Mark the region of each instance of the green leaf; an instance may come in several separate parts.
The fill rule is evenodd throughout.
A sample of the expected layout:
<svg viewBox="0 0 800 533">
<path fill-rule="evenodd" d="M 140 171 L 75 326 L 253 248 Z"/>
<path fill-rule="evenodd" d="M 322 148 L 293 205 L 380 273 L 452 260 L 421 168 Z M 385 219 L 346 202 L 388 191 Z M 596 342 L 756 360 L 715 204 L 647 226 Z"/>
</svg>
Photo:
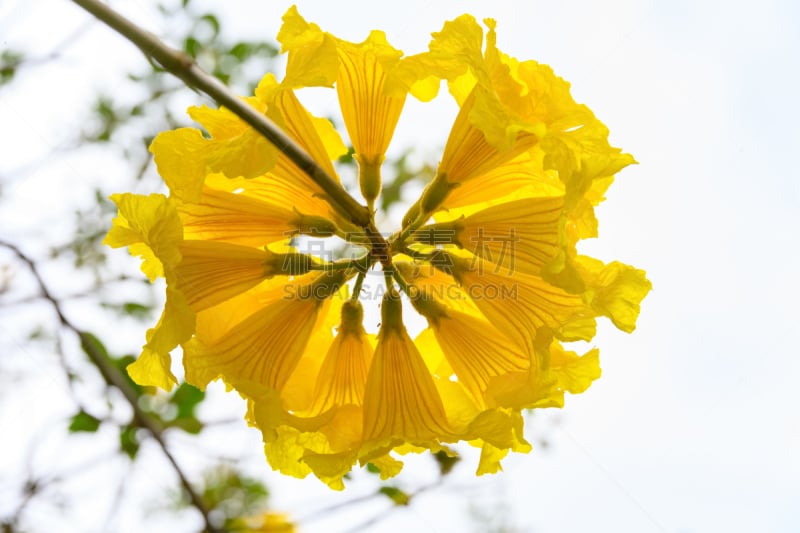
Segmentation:
<svg viewBox="0 0 800 533">
<path fill-rule="evenodd" d="M 137 433 L 137 427 L 133 425 L 129 425 L 120 428 L 120 449 L 132 460 L 134 460 L 140 448 L 140 442 Z"/>
<path fill-rule="evenodd" d="M 220 24 L 216 16 L 210 13 L 201 17 L 199 20 L 207 22 L 212 28 L 213 32 L 213 37 L 215 38 L 219 35 L 220 31 Z"/>
<path fill-rule="evenodd" d="M 182 418 L 176 419 L 169 424 L 170 427 L 175 427 L 180 429 L 190 434 L 196 435 L 203 429 L 204 425 L 196 418 L 193 417 L 189 418 Z"/>
<path fill-rule="evenodd" d="M 187 54 L 193 58 L 197 58 L 197 53 L 201 47 L 201 46 L 198 40 L 191 36 L 188 36 L 184 41 L 183 49 Z"/>
<path fill-rule="evenodd" d="M 410 502 L 410 496 L 399 488 L 391 486 L 384 486 L 379 489 L 379 493 L 383 494 L 393 501 L 395 505 L 402 506 L 407 506 Z"/>
<path fill-rule="evenodd" d="M 126 314 L 134 317 L 141 318 L 148 317 L 151 311 L 151 307 L 146 305 L 141 304 L 136 302 L 127 302 L 122 305 L 122 311 Z"/>
<path fill-rule="evenodd" d="M 230 49 L 228 53 L 230 55 L 241 61 L 242 61 L 251 56 L 253 52 L 253 46 L 249 43 L 243 42 L 239 42 Z"/>
<path fill-rule="evenodd" d="M 70 433 L 81 432 L 96 432 L 101 424 L 101 420 L 89 414 L 83 410 L 80 410 L 77 414 L 72 417 L 68 429 Z"/>
<path fill-rule="evenodd" d="M 152 307 L 147 305 L 136 302 L 113 303 L 101 302 L 101 307 L 114 311 L 120 315 L 125 316 L 130 316 L 137 319 L 150 319 L 152 312 Z"/>
<path fill-rule="evenodd" d="M 368 463 L 366 468 L 369 473 L 376 474 L 380 474 L 381 472 L 379 468 L 375 465 L 372 463 Z"/>
<path fill-rule="evenodd" d="M 342 165 L 355 166 L 356 164 L 354 157 L 354 150 L 353 146 L 349 146 L 348 152 L 340 157 L 337 162 Z"/>
<path fill-rule="evenodd" d="M 450 455 L 443 450 L 440 450 L 433 454 L 432 454 L 434 458 L 438 463 L 441 475 L 446 475 L 450 473 L 455 465 L 462 459 L 454 452 Z"/>
<path fill-rule="evenodd" d="M 19 66 L 23 62 L 24 57 L 21 53 L 10 50 L 4 50 L 0 55 L 0 86 L 11 82 L 15 75 Z"/>
<path fill-rule="evenodd" d="M 174 392 L 170 400 L 177 408 L 177 412 L 176 419 L 195 417 L 195 407 L 204 400 L 205 396 L 204 392 L 187 383 L 182 383 Z"/>
</svg>

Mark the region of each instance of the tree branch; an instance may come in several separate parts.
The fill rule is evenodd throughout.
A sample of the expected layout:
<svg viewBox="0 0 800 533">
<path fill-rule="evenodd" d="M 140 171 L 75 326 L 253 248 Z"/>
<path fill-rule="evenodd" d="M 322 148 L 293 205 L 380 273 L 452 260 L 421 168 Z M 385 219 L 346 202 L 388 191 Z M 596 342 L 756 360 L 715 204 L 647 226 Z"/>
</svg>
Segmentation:
<svg viewBox="0 0 800 533">
<path fill-rule="evenodd" d="M 209 511 L 199 494 L 194 490 L 183 471 L 168 448 L 164 437 L 163 430 L 139 405 L 137 393 L 121 373 L 105 356 L 97 347 L 91 336 L 74 325 L 64 314 L 59 301 L 52 295 L 40 274 L 36 263 L 16 246 L 0 240 L 0 246 L 7 248 L 26 264 L 38 285 L 44 299 L 50 303 L 55 311 L 60 323 L 66 328 L 78 335 L 83 349 L 93 364 L 97 367 L 105 382 L 120 391 L 133 410 L 134 417 L 139 426 L 147 430 L 158 444 L 166 457 L 173 467 L 193 506 L 202 514 L 206 530 L 210 533 L 224 533 L 224 530 L 217 527 L 210 521 Z"/>
<path fill-rule="evenodd" d="M 369 210 L 354 200 L 341 185 L 324 171 L 299 144 L 282 132 L 279 127 L 265 116 L 240 99 L 216 78 L 203 71 L 188 55 L 167 45 L 152 33 L 146 31 L 98 0 L 72 0 L 77 4 L 133 43 L 145 54 L 188 85 L 197 89 L 211 97 L 219 104 L 227 108 L 245 121 L 274 145 L 323 189 L 335 208 L 357 225 L 363 227 L 369 225 L 371 217 Z"/>
</svg>

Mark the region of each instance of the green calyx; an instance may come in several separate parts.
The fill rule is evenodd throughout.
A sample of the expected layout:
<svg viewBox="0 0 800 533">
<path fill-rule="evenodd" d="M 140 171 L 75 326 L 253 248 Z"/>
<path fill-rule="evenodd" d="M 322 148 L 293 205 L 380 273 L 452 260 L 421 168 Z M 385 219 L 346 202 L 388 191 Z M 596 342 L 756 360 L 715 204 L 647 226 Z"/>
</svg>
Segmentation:
<svg viewBox="0 0 800 533">
<path fill-rule="evenodd" d="M 285 253 L 287 254 L 273 253 L 270 257 L 264 264 L 267 277 L 271 277 L 277 275 L 283 275 L 296 276 L 308 273 L 312 268 L 313 263 L 311 256 L 305 254 L 295 253 Z"/>
<path fill-rule="evenodd" d="M 422 195 L 420 203 L 420 215 L 426 218 L 436 211 L 446 198 L 453 186 L 448 182 L 446 174 L 437 174 L 425 190 Z"/>
<path fill-rule="evenodd" d="M 384 159 L 376 160 L 367 160 L 356 153 L 355 158 L 359 166 L 359 183 L 361 192 L 369 206 L 373 206 L 375 201 L 381 192 L 382 181 L 381 176 L 381 166 Z"/>
<path fill-rule="evenodd" d="M 352 334 L 361 332 L 363 329 L 363 308 L 360 302 L 356 300 L 348 300 L 343 303 L 341 311 L 341 317 L 340 334 Z"/>
<path fill-rule="evenodd" d="M 330 220 L 322 216 L 298 214 L 298 218 L 293 223 L 294 227 L 297 228 L 297 232 L 301 234 L 319 237 L 329 237 L 339 233 L 337 226 Z"/>
<path fill-rule="evenodd" d="M 381 314 L 382 318 L 381 327 L 381 333 L 387 333 L 393 331 L 400 332 L 406 330 L 402 318 L 402 302 L 399 293 L 392 287 L 390 287 L 384 297 L 381 308 Z"/>
</svg>

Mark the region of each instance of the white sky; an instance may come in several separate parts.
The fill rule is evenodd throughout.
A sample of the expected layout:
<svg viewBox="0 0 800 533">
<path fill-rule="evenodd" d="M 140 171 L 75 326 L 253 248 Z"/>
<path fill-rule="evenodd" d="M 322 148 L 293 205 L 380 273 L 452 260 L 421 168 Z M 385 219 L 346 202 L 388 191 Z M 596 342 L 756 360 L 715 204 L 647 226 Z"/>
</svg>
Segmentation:
<svg viewBox="0 0 800 533">
<path fill-rule="evenodd" d="M 604 327 L 597 338 L 604 375 L 586 394 L 568 398 L 564 412 L 535 417 L 529 434 L 549 436 L 552 447 L 505 460 L 506 473 L 473 481 L 470 468 L 460 469 L 458 486 L 467 486 L 464 496 L 442 493 L 423 495 L 409 510 L 400 510 L 375 531 L 463 531 L 468 521 L 462 501 L 493 502 L 507 497 L 511 522 L 530 532 L 791 532 L 800 525 L 800 419 L 796 389 L 800 374 L 800 351 L 793 336 L 800 318 L 798 303 L 800 180 L 797 163 L 800 80 L 800 8 L 790 2 L 634 1 L 357 2 L 298 1 L 301 14 L 342 38 L 361 41 L 373 27 L 385 30 L 391 43 L 411 53 L 422 50 L 443 21 L 465 12 L 498 19 L 498 44 L 508 54 L 546 62 L 572 83 L 577 100 L 587 103 L 610 128 L 613 142 L 633 154 L 641 164 L 622 171 L 599 212 L 601 239 L 582 248 L 592 256 L 628 262 L 646 270 L 655 287 L 644 303 L 638 329 L 632 337 Z M 113 88 L 117 74 L 138 60 L 138 51 L 96 25 L 47 81 L 31 73 L 14 92 L 0 89 L 0 169 L 7 169 L 53 149 L 73 125 L 64 106 L 81 105 L 98 87 Z M 102 159 L 73 162 L 24 183 L 3 183 L 4 201 L 0 217 L 0 238 L 24 235 L 34 250 L 37 231 L 51 231 L 72 188 L 55 185 L 95 172 Z M 0 2 L 0 19 L 13 16 L 18 23 L 0 42 L 38 45 L 43 53 L 84 20 L 78 8 L 60 0 Z M 272 39 L 290 2 L 207 1 L 201 3 L 225 14 L 224 29 L 242 37 Z M 420 145 L 435 159 L 452 121 L 452 105 L 435 110 L 410 108 L 396 135 L 395 146 Z M 297 481 L 271 476 L 275 504 L 301 517 L 308 503 L 330 497 L 316 480 Z M 155 27 L 149 1 L 112 4 L 168 40 L 169 29 Z M 342 515 L 342 522 L 310 523 L 305 533 L 329 531 L 369 514 L 367 506 Z M 335 96 L 314 98 L 317 113 L 335 110 Z M 242 441 L 258 448 L 258 437 L 251 434 Z M 423 464 L 410 475 L 425 475 Z"/>
</svg>

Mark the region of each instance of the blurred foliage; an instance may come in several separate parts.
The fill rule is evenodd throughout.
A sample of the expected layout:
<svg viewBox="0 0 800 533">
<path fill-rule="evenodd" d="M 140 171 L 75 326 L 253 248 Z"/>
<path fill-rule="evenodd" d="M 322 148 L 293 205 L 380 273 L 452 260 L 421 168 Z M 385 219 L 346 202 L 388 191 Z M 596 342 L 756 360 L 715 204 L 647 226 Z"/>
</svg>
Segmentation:
<svg viewBox="0 0 800 533">
<path fill-rule="evenodd" d="M 407 149 L 400 157 L 390 162 L 390 167 L 392 175 L 388 181 L 384 176 L 385 182 L 379 200 L 381 209 L 386 213 L 395 203 L 406 203 L 409 199 L 404 199 L 401 194 L 408 184 L 415 181 L 421 186 L 425 185 L 433 179 L 436 170 L 434 166 L 429 163 L 425 163 L 420 166 L 412 166 L 411 157 L 413 154 L 413 149 Z"/>
<path fill-rule="evenodd" d="M 385 485 L 379 488 L 379 493 L 384 495 L 392 501 L 395 505 L 402 506 L 407 506 L 410 502 L 411 496 L 404 491 L 394 486 Z"/>
<path fill-rule="evenodd" d="M 460 457 L 454 452 L 449 453 L 442 450 L 440 450 L 432 454 L 439 467 L 440 474 L 443 476 L 449 474 L 460 460 Z"/>
<path fill-rule="evenodd" d="M 24 62 L 24 55 L 18 51 L 10 50 L 3 50 L 0 54 L 0 86 L 10 83 L 15 76 L 19 67 Z"/>
<path fill-rule="evenodd" d="M 96 432 L 100 426 L 101 420 L 93 416 L 81 409 L 77 414 L 73 416 L 68 427 L 69 432 Z"/>
<path fill-rule="evenodd" d="M 204 474 L 202 483 L 203 487 L 202 498 L 211 512 L 217 525 L 230 529 L 230 525 L 242 517 L 250 517 L 265 510 L 269 495 L 269 491 L 263 482 L 253 477 L 248 476 L 231 465 L 219 465 L 207 470 Z"/>
</svg>

